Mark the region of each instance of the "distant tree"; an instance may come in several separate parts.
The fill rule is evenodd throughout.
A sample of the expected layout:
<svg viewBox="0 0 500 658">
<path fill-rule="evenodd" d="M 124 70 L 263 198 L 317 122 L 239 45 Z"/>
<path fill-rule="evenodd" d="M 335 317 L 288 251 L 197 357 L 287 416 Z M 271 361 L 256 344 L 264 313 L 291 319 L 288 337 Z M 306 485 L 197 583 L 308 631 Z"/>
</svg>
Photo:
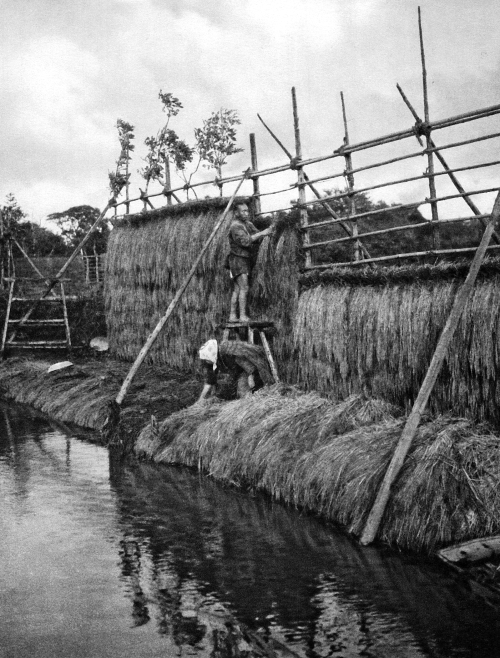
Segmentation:
<svg viewBox="0 0 500 658">
<path fill-rule="evenodd" d="M 100 210 L 87 205 L 72 207 L 65 211 L 51 214 L 46 218 L 54 222 L 58 227 L 65 244 L 72 250 L 76 248 L 100 215 Z M 95 253 L 100 254 L 105 252 L 107 247 L 107 241 L 110 230 L 108 224 L 103 222 L 94 232 L 87 243 L 84 249 L 85 253 L 91 254 Z"/>
<path fill-rule="evenodd" d="M 4 242 L 2 248 L 4 247 L 8 238 L 11 237 L 16 240 L 21 247 L 29 256 L 40 257 L 55 255 L 63 255 L 66 251 L 66 246 L 61 236 L 37 224 L 26 219 L 27 215 L 20 207 L 14 195 L 7 195 L 5 203 L 0 208 L 2 215 Z M 14 247 L 14 257 L 20 256 Z"/>
<path fill-rule="evenodd" d="M 221 110 L 212 114 L 207 120 L 203 121 L 203 127 L 195 129 L 196 149 L 202 161 L 206 162 L 205 167 L 216 169 L 218 179 L 222 177 L 222 167 L 227 163 L 227 158 L 234 154 L 244 150 L 236 147 L 236 126 L 241 123 L 236 110 L 221 108 Z"/>
<path fill-rule="evenodd" d="M 36 257 L 41 257 L 62 256 L 68 254 L 68 249 L 61 235 L 55 233 L 31 221 L 24 221 L 18 225 L 16 232 L 16 238 L 26 253 L 31 256 Z"/>
</svg>

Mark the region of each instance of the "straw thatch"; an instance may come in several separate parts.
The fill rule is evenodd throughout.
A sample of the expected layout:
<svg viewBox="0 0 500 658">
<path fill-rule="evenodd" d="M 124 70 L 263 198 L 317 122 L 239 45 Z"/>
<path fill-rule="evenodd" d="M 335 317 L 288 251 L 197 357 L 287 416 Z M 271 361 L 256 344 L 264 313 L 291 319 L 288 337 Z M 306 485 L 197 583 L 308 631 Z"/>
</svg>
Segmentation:
<svg viewBox="0 0 500 658">
<path fill-rule="evenodd" d="M 0 364 L 0 394 L 19 403 L 28 404 L 57 420 L 78 425 L 85 428 L 101 430 L 108 418 L 110 401 L 114 400 L 128 369 L 128 364 L 96 359 L 77 360 L 73 366 L 66 369 L 46 372 L 53 361 L 12 358 Z M 201 377 L 180 373 L 166 366 L 154 369 L 144 366 L 138 374 L 122 406 L 119 426 L 117 430 L 124 448 L 133 443 L 148 417 L 145 413 L 154 414 L 161 419 L 195 401 L 199 395 L 201 384 Z"/>
<path fill-rule="evenodd" d="M 178 205 L 127 217 L 117 223 L 110 236 L 106 265 L 106 312 L 111 353 L 121 359 L 133 360 L 177 291 L 227 204 L 228 200 L 218 198 Z M 228 250 L 227 230 L 231 215 L 210 246 L 177 307 L 148 356 L 149 363 L 164 364 L 192 370 L 199 346 L 217 332 L 217 327 L 228 319 L 231 284 L 228 271 L 223 267 Z M 297 236 L 293 227 L 282 220 L 271 237 L 265 239 L 258 254 L 250 302 L 252 316 L 256 319 L 269 319 L 276 322 L 277 333 L 274 339 L 274 348 L 278 361 L 285 364 L 291 349 L 291 328 L 298 297 Z"/>
<path fill-rule="evenodd" d="M 429 279 L 418 279 L 412 283 L 398 279 L 389 280 L 383 285 L 344 281 L 307 289 L 301 294 L 295 327 L 295 343 L 299 356 L 299 378 L 309 387 L 321 392 L 334 391 L 340 398 L 359 392 L 407 406 L 411 405 L 417 394 L 462 279 L 447 276 Z M 480 421 L 486 420 L 500 425 L 500 384 L 497 374 L 500 364 L 500 352 L 497 338 L 500 334 L 500 275 L 491 262 L 490 271 L 483 274 L 465 308 L 430 402 L 430 409 L 438 413 L 448 412 Z M 434 268 L 435 273 L 455 271 L 454 265 Z"/>
<path fill-rule="evenodd" d="M 312 393 L 305 394 L 293 389 L 274 385 L 242 400 L 187 409 L 174 414 L 157 427 L 146 426 L 136 444 L 136 452 L 162 463 L 179 463 L 200 468 L 222 482 L 264 490 L 279 500 L 309 509 L 344 526 L 350 533 L 360 534 L 401 432 L 404 420 L 398 417 L 397 409 L 384 402 L 353 396 L 338 404 Z M 500 497 L 496 485 L 500 465 L 499 440 L 487 427 L 474 427 L 468 420 L 440 417 L 424 422 L 419 430 L 386 512 L 378 537 L 391 544 L 415 550 L 431 551 L 444 544 L 498 532 L 500 528 Z"/>
</svg>

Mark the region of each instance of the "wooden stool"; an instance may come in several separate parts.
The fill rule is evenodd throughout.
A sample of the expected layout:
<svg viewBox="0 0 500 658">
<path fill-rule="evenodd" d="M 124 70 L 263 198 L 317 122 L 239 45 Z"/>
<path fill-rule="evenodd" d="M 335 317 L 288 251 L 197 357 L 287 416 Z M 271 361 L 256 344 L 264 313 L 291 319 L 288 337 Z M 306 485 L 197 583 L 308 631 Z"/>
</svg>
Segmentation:
<svg viewBox="0 0 500 658">
<path fill-rule="evenodd" d="M 223 331 L 223 340 L 230 340 L 230 335 L 232 330 L 238 333 L 243 329 L 247 329 L 247 342 L 250 344 L 255 344 L 255 332 L 258 333 L 263 348 L 275 383 L 279 383 L 279 377 L 277 368 L 265 333 L 266 329 L 274 328 L 274 323 L 267 321 L 255 321 L 251 320 L 247 322 L 235 321 L 237 322 L 227 322 L 219 326 Z"/>
</svg>

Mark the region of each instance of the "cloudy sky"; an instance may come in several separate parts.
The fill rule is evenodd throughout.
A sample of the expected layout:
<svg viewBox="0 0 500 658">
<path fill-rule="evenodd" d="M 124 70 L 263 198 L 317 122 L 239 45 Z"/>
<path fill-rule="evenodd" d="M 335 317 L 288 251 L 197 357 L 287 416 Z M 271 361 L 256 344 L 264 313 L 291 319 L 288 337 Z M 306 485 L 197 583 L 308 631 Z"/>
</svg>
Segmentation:
<svg viewBox="0 0 500 658">
<path fill-rule="evenodd" d="M 409 127 L 413 122 L 395 87 L 398 82 L 422 115 L 423 109 L 417 14 L 418 4 L 422 9 L 431 117 L 437 119 L 500 103 L 499 52 L 500 14 L 496 0 L 241 0 L 0 0 L 1 63 L 0 67 L 1 151 L 0 200 L 12 192 L 34 221 L 43 221 L 47 214 L 85 203 L 103 208 L 108 197 L 107 174 L 113 167 L 119 152 L 115 123 L 119 116 L 135 125 L 137 149 L 131 168 L 135 172 L 141 165 L 144 138 L 157 132 L 164 121 L 157 91 L 170 91 L 182 100 L 184 108 L 171 125 L 186 141 L 193 143 L 193 129 L 219 107 L 237 109 L 240 115 L 239 144 L 246 151 L 230 160 L 225 173 L 239 173 L 249 165 L 248 134 L 256 133 L 260 167 L 285 163 L 285 158 L 257 120 L 258 111 L 291 150 L 294 146 L 290 88 L 296 86 L 304 157 L 326 154 L 342 144 L 343 130 L 339 91 L 345 95 L 351 142 L 357 142 Z M 493 117 L 435 136 L 437 144 L 500 129 L 500 119 Z M 496 159 L 496 141 L 448 154 L 452 166 Z M 421 183 L 393 188 L 371 195 L 393 202 L 425 197 Z M 424 159 L 417 159 L 415 170 L 406 165 L 356 179 L 359 187 L 425 169 Z M 354 156 L 357 165 L 418 149 L 415 139 L 396 146 Z M 469 189 L 498 184 L 500 167 L 493 167 L 462 176 Z M 341 171 L 344 163 L 331 161 L 311 173 Z M 267 202 L 286 204 L 294 195 L 287 192 L 280 202 L 269 196 Z M 133 186 L 141 183 L 134 173 Z"/>
</svg>

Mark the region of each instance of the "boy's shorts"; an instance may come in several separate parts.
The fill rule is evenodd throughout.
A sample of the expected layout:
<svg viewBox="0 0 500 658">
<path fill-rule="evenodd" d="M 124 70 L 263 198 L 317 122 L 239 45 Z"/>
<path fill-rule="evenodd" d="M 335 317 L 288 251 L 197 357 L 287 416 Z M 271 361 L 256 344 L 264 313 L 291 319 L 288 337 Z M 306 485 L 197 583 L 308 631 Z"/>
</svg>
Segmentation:
<svg viewBox="0 0 500 658">
<path fill-rule="evenodd" d="M 250 259 L 243 257 L 229 254 L 228 261 L 229 268 L 231 276 L 233 279 L 237 277 L 242 274 L 250 275 L 251 268 L 250 267 Z"/>
</svg>

